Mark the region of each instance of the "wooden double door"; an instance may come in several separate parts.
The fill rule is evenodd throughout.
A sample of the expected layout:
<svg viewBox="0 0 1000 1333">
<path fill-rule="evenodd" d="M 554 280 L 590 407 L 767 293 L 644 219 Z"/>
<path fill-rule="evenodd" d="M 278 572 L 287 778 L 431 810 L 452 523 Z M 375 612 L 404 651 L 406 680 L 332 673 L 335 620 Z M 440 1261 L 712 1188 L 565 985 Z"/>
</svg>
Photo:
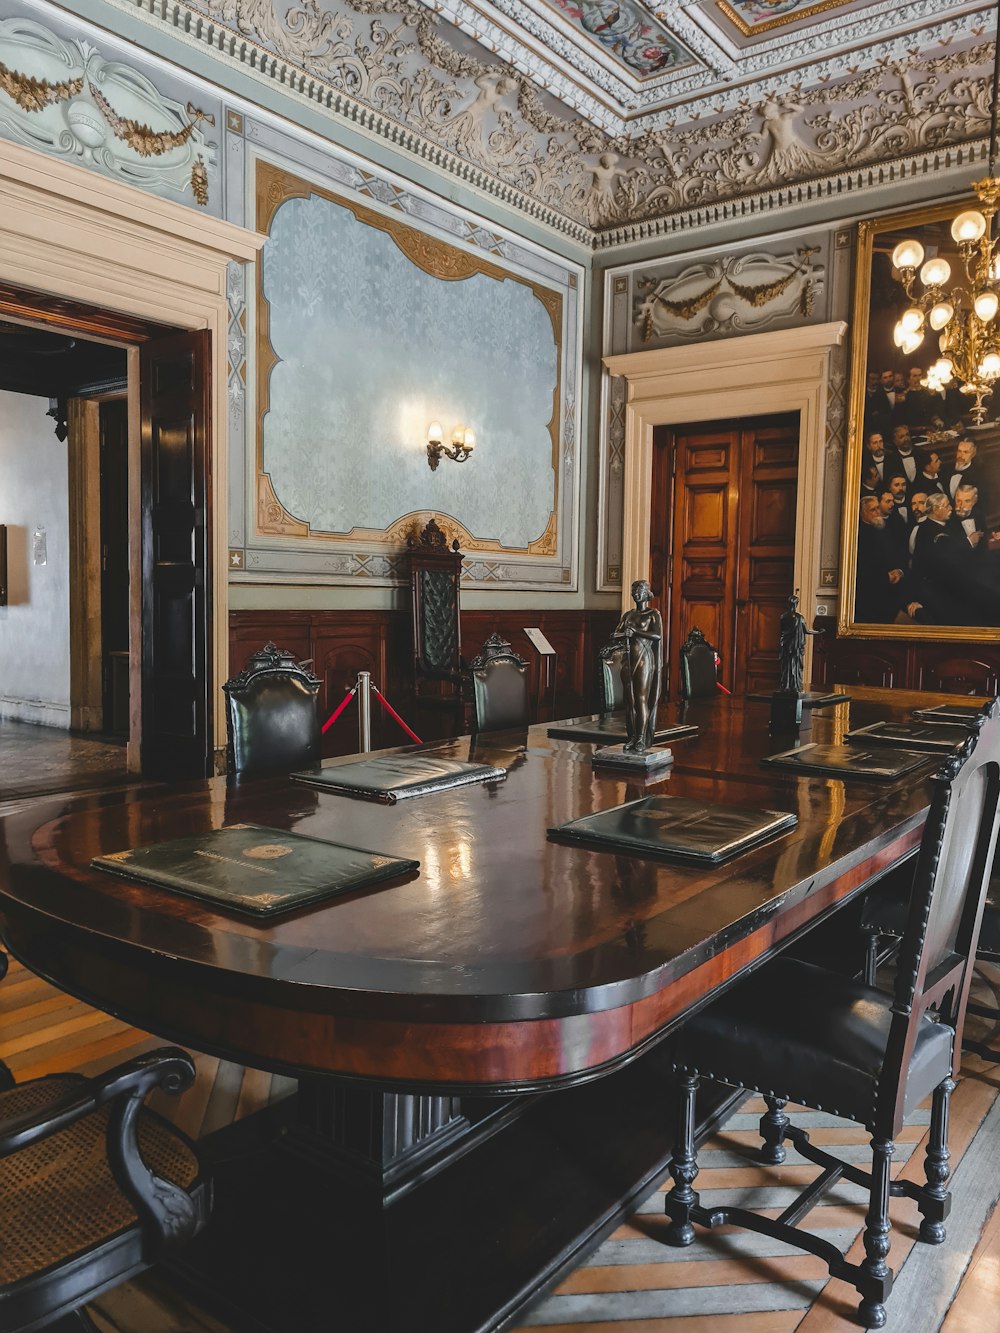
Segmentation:
<svg viewBox="0 0 1000 1333">
<path fill-rule="evenodd" d="M 799 414 L 659 429 L 655 437 L 651 545 L 651 581 L 669 629 L 668 652 L 671 686 L 676 682 L 680 647 L 692 627 L 699 627 L 721 655 L 720 680 L 734 693 L 773 689 L 778 682 L 777 655 L 780 617 L 793 590 L 799 438 Z"/>
</svg>

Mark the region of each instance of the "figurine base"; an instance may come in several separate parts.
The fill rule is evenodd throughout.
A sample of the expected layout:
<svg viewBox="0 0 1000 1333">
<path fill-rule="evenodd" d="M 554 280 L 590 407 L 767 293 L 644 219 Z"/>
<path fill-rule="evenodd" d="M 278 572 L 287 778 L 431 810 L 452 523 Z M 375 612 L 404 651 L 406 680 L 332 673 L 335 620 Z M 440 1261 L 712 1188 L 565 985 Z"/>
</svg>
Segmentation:
<svg viewBox="0 0 1000 1333">
<path fill-rule="evenodd" d="M 670 747 L 656 747 L 642 753 L 626 752 L 623 745 L 601 747 L 595 750 L 592 757 L 592 764 L 636 772 L 645 773 L 673 764 L 673 756 Z"/>
<path fill-rule="evenodd" d="M 844 693 L 827 693 L 811 691 L 806 691 L 799 695 L 803 709 L 818 708 L 849 701 L 852 696 Z M 746 697 L 748 701 L 757 702 L 771 702 L 777 692 L 761 692 L 759 693 L 749 693 Z"/>
<path fill-rule="evenodd" d="M 809 715 L 803 712 L 803 699 L 800 693 L 776 691 L 771 697 L 771 706 L 769 728 L 770 734 L 796 733 L 809 725 Z"/>
</svg>

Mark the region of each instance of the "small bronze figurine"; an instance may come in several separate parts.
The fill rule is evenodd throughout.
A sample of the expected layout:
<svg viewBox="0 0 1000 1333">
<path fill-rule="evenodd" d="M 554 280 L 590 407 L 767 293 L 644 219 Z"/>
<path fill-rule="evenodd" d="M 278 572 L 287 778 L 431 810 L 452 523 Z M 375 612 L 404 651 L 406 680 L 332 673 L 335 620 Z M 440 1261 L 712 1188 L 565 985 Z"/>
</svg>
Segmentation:
<svg viewBox="0 0 1000 1333">
<path fill-rule="evenodd" d="M 793 593 L 788 600 L 788 609 L 780 618 L 779 661 L 779 689 L 781 693 L 798 695 L 802 694 L 805 646 L 806 636 L 817 636 L 823 631 L 808 629 L 804 618 L 798 611 L 798 595 Z"/>
<path fill-rule="evenodd" d="M 649 605 L 653 594 L 646 580 L 637 580 L 632 584 L 631 594 L 636 606 L 624 614 L 612 638 L 625 640 L 627 650 L 622 663 L 627 739 L 623 749 L 626 754 L 644 754 L 653 747 L 662 675 L 662 623 L 660 613 Z"/>
</svg>

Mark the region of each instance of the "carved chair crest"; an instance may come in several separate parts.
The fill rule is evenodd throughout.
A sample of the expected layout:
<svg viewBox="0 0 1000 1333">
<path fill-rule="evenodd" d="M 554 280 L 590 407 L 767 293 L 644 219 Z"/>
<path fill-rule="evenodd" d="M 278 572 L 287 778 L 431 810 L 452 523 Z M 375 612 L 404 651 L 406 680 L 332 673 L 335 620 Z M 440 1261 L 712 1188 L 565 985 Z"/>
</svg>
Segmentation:
<svg viewBox="0 0 1000 1333">
<path fill-rule="evenodd" d="M 244 696 L 255 681 L 262 675 L 276 671 L 298 674 L 308 686 L 318 689 L 321 682 L 309 669 L 312 665 L 312 660 L 299 662 L 291 651 L 279 648 L 271 641 L 252 654 L 244 668 L 224 684 L 223 688 L 226 693 L 238 698 Z"/>
<path fill-rule="evenodd" d="M 479 655 L 472 660 L 470 667 L 471 672 L 480 672 L 485 670 L 494 663 L 501 661 L 511 662 L 522 668 L 527 667 L 527 661 L 513 651 L 510 643 L 495 631 L 484 643 Z"/>
</svg>

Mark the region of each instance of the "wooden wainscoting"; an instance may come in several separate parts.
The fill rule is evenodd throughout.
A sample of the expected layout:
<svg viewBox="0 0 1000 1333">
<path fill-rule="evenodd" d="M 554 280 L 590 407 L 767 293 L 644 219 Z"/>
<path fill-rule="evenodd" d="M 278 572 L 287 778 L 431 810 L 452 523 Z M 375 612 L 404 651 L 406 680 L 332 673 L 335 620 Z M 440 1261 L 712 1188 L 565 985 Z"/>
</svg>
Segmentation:
<svg viewBox="0 0 1000 1333">
<path fill-rule="evenodd" d="M 991 696 L 1000 692 L 1000 643 L 954 642 L 931 640 L 837 638 L 834 618 L 817 618 L 816 625 L 824 630 L 823 635 L 815 639 L 812 677 L 815 684 L 828 685 L 837 684 L 879 686 L 889 688 Z"/>
<path fill-rule="evenodd" d="M 360 671 L 368 671 L 399 713 L 427 740 L 455 732 L 455 710 L 416 708 L 412 690 L 412 649 L 409 611 L 299 611 L 294 610 L 232 611 L 229 616 L 230 676 L 242 669 L 251 653 L 269 640 L 305 659 L 313 659 L 314 670 L 321 681 L 320 710 L 324 719 L 330 715 Z M 617 611 L 502 609 L 462 612 L 462 654 L 468 661 L 475 656 L 491 633 L 498 631 L 529 664 L 529 694 L 533 701 L 541 698 L 541 666 L 523 628 L 539 627 L 557 651 L 556 715 L 567 716 L 595 710 L 598 685 L 598 654 L 619 619 Z M 325 737 L 324 754 L 353 753 L 357 748 L 356 714 L 352 706 Z M 377 747 L 405 742 L 405 735 L 376 706 L 372 709 L 372 744 Z"/>
</svg>

